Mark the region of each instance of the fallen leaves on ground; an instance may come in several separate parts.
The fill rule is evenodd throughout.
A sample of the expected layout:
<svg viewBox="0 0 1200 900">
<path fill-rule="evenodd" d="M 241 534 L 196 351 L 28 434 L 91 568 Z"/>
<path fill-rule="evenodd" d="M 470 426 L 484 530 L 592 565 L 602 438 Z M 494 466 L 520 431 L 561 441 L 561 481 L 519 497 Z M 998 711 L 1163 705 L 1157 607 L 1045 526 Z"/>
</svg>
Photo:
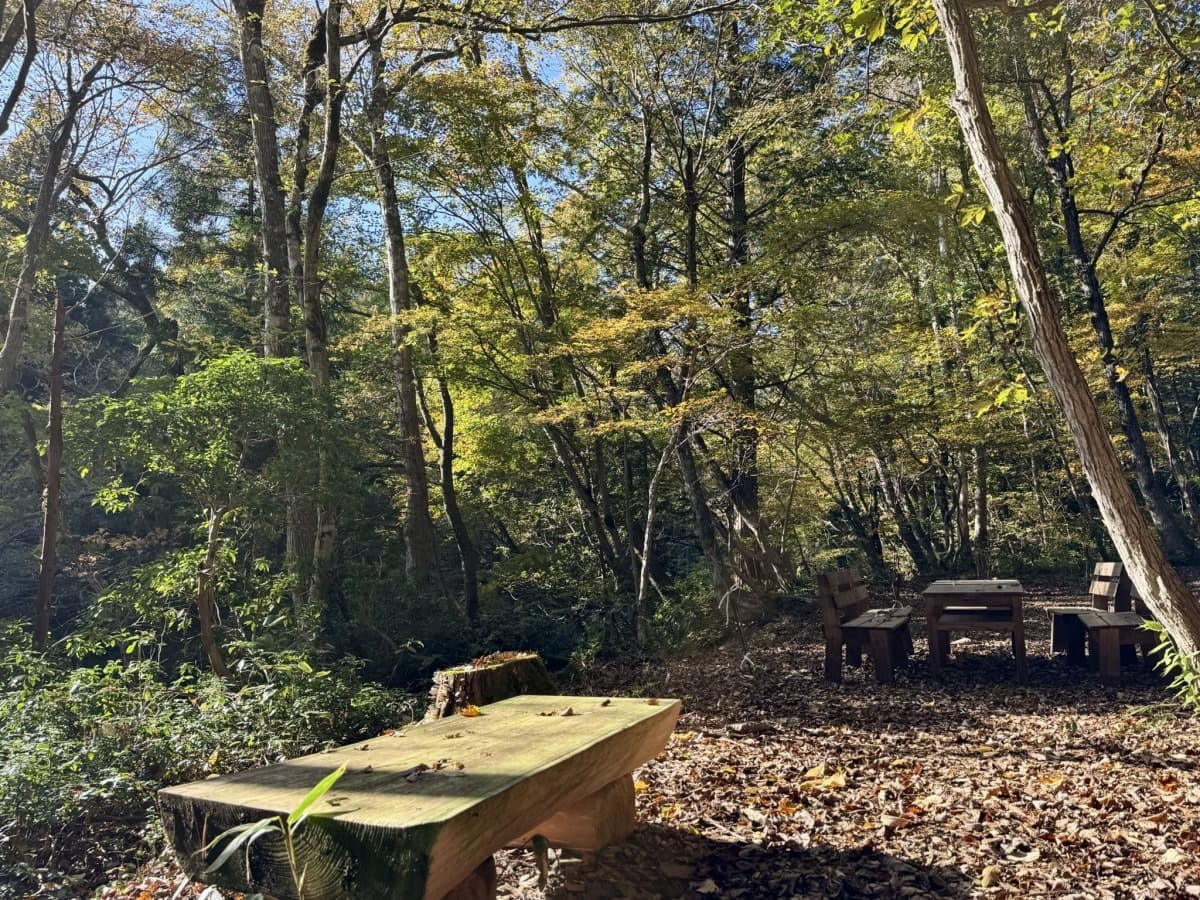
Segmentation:
<svg viewBox="0 0 1200 900">
<path fill-rule="evenodd" d="M 684 714 L 664 754 L 634 774 L 640 825 L 630 839 L 586 859 L 553 850 L 548 886 L 540 887 L 536 857 L 530 849 L 498 853 L 499 895 L 510 900 L 569 900 L 573 898 L 967 898 L 1200 898 L 1200 731 L 1195 720 L 1134 713 L 1133 708 L 1168 700 L 1161 679 L 1150 673 L 1126 668 L 1119 690 L 1102 687 L 1094 675 L 1050 656 L 1044 607 L 1083 601 L 1048 581 L 1036 584 L 1026 605 L 1030 681 L 1018 686 L 1004 636 L 959 643 L 942 682 L 927 677 L 920 597 L 912 597 L 917 655 L 892 686 L 876 685 L 867 670 L 849 668 L 840 686 L 823 680 L 819 617 L 811 607 L 749 632 L 751 668 L 741 665 L 747 650 L 735 642 L 673 663 L 609 669 L 569 692 L 683 698 Z M 160 890 L 145 883 L 100 894 L 104 900 L 169 898 L 179 882 L 166 876 Z"/>
</svg>

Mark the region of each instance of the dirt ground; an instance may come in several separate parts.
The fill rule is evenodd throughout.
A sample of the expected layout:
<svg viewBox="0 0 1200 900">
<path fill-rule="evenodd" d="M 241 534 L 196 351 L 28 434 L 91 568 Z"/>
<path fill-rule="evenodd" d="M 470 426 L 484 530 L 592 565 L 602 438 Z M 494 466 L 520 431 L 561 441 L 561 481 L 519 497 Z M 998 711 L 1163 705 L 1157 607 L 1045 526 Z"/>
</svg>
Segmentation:
<svg viewBox="0 0 1200 900">
<path fill-rule="evenodd" d="M 1200 897 L 1200 738 L 1196 721 L 1173 712 L 1162 679 L 1140 667 L 1124 669 L 1120 688 L 1103 688 L 1094 674 L 1050 655 L 1046 605 L 1083 603 L 1083 578 L 1027 584 L 1029 684 L 1017 685 L 1006 637 L 955 641 L 951 663 L 940 682 L 929 677 L 920 596 L 903 597 L 914 606 L 915 657 L 890 686 L 876 685 L 867 670 L 849 669 L 842 685 L 823 680 L 819 617 L 814 607 L 801 605 L 776 622 L 754 628 L 746 637 L 669 664 L 597 670 L 577 691 L 682 698 L 684 711 L 667 751 L 634 774 L 641 825 L 629 840 L 588 859 L 553 852 L 545 888 L 532 851 L 509 851 L 497 855 L 500 896 L 514 900 L 590 898 L 734 898 L 969 897 L 1141 898 Z M 162 864 L 136 882 L 104 889 L 101 898 L 199 897 L 202 891 Z"/>
</svg>

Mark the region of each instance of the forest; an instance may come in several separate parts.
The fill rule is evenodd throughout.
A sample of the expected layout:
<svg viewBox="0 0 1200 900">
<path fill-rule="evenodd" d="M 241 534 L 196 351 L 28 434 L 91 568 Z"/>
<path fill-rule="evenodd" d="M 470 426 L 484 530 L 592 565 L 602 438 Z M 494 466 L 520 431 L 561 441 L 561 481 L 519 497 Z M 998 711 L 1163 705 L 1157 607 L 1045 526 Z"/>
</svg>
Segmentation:
<svg viewBox="0 0 1200 900">
<path fill-rule="evenodd" d="M 371 737 L 421 717 L 432 673 L 496 651 L 536 651 L 572 693 L 684 697 L 684 716 L 661 777 L 637 775 L 639 813 L 659 828 L 624 853 L 722 860 L 673 873 L 645 896 L 967 896 L 1046 886 L 1052 896 L 1200 896 L 1200 781 L 1191 765 L 1200 686 L 1200 254 L 1200 10 L 1177 0 L 612 0 L 0 0 L 0 897 L 201 897 L 164 861 L 155 790 Z M 854 568 L 880 604 L 910 602 L 935 578 L 1020 578 L 1040 600 L 1081 596 L 1094 562 L 1120 559 L 1158 626 L 1161 676 L 1144 671 L 1114 693 L 1048 660 L 1018 689 L 1002 664 L 948 674 L 948 688 L 909 674 L 893 689 L 822 681 L 818 575 Z M 874 822 L 884 862 L 834 826 L 836 793 L 880 786 L 841 755 L 898 730 L 992 747 L 981 766 L 1045 729 L 1078 750 L 1080 822 L 1052 851 L 971 837 L 972 853 L 909 869 L 934 805 L 908 800 Z M 689 755 L 740 775 L 703 796 L 737 783 L 815 785 L 771 801 L 771 817 L 691 810 Z M 1156 838 L 1083 876 L 1091 816 L 1154 820 Z M 511 896 L 577 896 L 565 857 L 531 889 L 532 857 L 510 859 Z M 736 830 L 762 858 L 748 876 L 736 850 L 676 846 L 682 830 L 726 842 Z M 860 875 L 805 887 L 803 871 L 846 864 Z M 778 855 L 802 820 L 815 836 L 790 863 Z M 743 770 L 755 751 L 798 771 Z M 1009 801 L 973 768 L 983 805 Z M 1010 703 L 1029 714 L 1023 726 L 991 720 Z M 1106 785 L 1118 758 L 1138 790 Z M 947 695 L 962 703 L 947 720 L 928 718 Z M 1028 777 L 1048 797 L 1058 770 Z"/>
</svg>

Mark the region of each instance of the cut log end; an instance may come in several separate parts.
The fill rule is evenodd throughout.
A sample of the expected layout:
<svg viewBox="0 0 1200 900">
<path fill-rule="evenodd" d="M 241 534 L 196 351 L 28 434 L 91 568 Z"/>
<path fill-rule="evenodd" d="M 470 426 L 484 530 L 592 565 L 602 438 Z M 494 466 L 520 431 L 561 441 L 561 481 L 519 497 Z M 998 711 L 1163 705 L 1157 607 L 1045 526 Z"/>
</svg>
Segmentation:
<svg viewBox="0 0 1200 900">
<path fill-rule="evenodd" d="M 455 711 L 470 706 L 481 706 L 524 694 L 555 694 L 556 689 L 548 670 L 538 653 L 502 652 L 477 659 L 466 665 L 436 672 L 430 694 L 431 700 L 425 719 L 429 721 L 454 715 Z"/>
</svg>

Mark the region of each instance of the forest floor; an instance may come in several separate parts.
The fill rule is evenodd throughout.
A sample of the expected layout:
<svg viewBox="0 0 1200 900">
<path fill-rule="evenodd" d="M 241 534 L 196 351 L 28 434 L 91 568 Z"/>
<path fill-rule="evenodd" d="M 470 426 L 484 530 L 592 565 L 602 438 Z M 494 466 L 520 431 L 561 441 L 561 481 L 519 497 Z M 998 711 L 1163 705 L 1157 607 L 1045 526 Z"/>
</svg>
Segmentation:
<svg viewBox="0 0 1200 900">
<path fill-rule="evenodd" d="M 507 851 L 498 855 L 500 896 L 512 900 L 574 900 L 578 898 L 729 898 L 970 897 L 1141 898 L 1200 897 L 1200 735 L 1195 720 L 1172 713 L 1161 677 L 1127 667 L 1119 689 L 1103 688 L 1093 674 L 1051 656 L 1044 606 L 1085 602 L 1075 581 L 1043 579 L 1027 586 L 1029 684 L 1017 685 L 1006 639 L 957 641 L 944 679 L 929 678 L 920 597 L 913 596 L 916 655 L 892 686 L 875 685 L 868 670 L 850 669 L 842 685 L 823 680 L 819 617 L 813 606 L 749 632 L 745 638 L 665 664 L 599 668 L 577 691 L 682 698 L 685 709 L 667 751 L 635 774 L 640 827 L 629 840 L 588 860 L 558 854 L 544 889 L 531 851 Z M 104 900 L 200 897 L 202 890 L 160 863 L 131 884 L 101 890 Z"/>
</svg>

